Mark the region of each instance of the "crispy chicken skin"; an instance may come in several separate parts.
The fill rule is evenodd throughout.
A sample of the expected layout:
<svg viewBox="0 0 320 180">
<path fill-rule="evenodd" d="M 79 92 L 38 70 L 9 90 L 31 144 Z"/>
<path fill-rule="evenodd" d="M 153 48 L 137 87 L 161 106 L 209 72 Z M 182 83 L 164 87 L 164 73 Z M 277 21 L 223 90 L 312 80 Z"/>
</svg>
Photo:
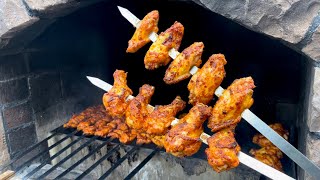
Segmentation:
<svg viewBox="0 0 320 180">
<path fill-rule="evenodd" d="M 126 125 L 123 118 L 117 118 L 115 119 L 114 119 L 110 122 L 104 125 L 102 125 L 98 127 L 96 125 L 96 130 L 94 134 L 94 135 L 102 137 L 107 137 L 115 138 L 119 139 L 120 142 L 125 144 L 131 142 L 136 137 L 136 133 Z"/>
<path fill-rule="evenodd" d="M 69 121 L 62 126 L 65 128 L 77 128 L 78 124 L 83 121 L 84 121 L 88 118 L 92 116 L 96 112 L 104 111 L 104 108 L 101 104 L 100 106 L 96 106 L 90 107 L 84 110 L 84 111 L 77 115 L 73 115 Z"/>
<path fill-rule="evenodd" d="M 103 105 L 88 108 L 82 112 L 78 115 L 74 115 L 69 121 L 69 122 L 64 125 L 65 128 L 70 128 L 71 126 L 79 131 L 83 131 L 83 134 L 88 135 L 93 135 L 97 136 L 104 137 L 118 138 L 121 143 L 127 143 L 133 141 L 137 135 L 136 131 L 128 127 L 125 121 L 125 117 L 116 117 L 112 118 L 112 117 L 108 115 Z M 80 119 L 77 117 L 81 117 L 82 121 L 77 121 Z"/>
<path fill-rule="evenodd" d="M 132 95 L 132 90 L 127 86 L 127 82 L 126 77 L 127 79 L 127 74 L 125 71 L 121 70 L 116 70 L 113 75 L 114 79 L 114 84 L 110 91 L 104 94 L 103 97 L 103 103 L 106 109 L 107 113 L 113 117 L 122 117 L 128 105 L 127 101 L 126 103 L 126 98 L 130 95 Z"/>
<path fill-rule="evenodd" d="M 199 103 L 208 104 L 213 98 L 215 90 L 218 88 L 224 78 L 226 73 L 225 72 L 224 66 L 227 62 L 223 54 L 213 54 L 203 66 L 203 67 L 196 72 L 192 77 L 188 85 L 188 89 L 190 93 L 189 96 L 189 103 L 193 105 L 197 103 Z"/>
<path fill-rule="evenodd" d="M 131 100 L 126 111 L 126 124 L 137 132 L 137 144 L 147 144 L 151 142 L 150 136 L 144 131 L 144 125 L 146 117 L 148 116 L 151 111 L 151 109 L 147 107 L 150 102 L 151 98 L 154 93 L 154 87 L 146 84 L 139 88 L 139 93 L 135 98 Z"/>
<path fill-rule="evenodd" d="M 137 139 L 136 144 L 140 145 L 143 144 L 148 144 L 152 142 L 151 138 L 153 138 L 148 134 L 147 133 L 140 131 L 142 132 L 137 132 Z"/>
<path fill-rule="evenodd" d="M 262 135 L 260 134 L 256 134 L 253 138 L 253 143 L 254 143 L 262 147 L 262 148 L 258 150 L 254 149 L 251 149 L 250 152 L 256 159 L 276 169 L 282 171 L 282 165 L 280 160 L 283 156 L 282 152 L 266 138 Z M 285 139 L 288 140 L 289 132 L 286 130 L 284 128 L 280 123 L 275 123 L 275 124 L 268 125 L 281 136 Z"/>
<path fill-rule="evenodd" d="M 126 111 L 126 124 L 130 127 L 139 131 L 143 128 L 145 120 L 149 113 L 148 107 L 147 107 L 150 102 L 151 98 L 154 93 L 155 88 L 150 85 L 146 84 L 139 88 L 139 93 L 135 98 L 131 100 Z"/>
<path fill-rule="evenodd" d="M 268 139 L 261 134 L 256 134 L 253 138 L 252 142 L 262 147 L 274 146 Z M 280 123 L 276 123 L 274 124 L 268 125 L 281 136 L 285 139 L 288 140 L 289 132 L 283 128 L 283 127 Z"/>
<path fill-rule="evenodd" d="M 150 42 L 149 35 L 150 34 L 153 32 L 157 33 L 159 29 L 158 30 L 159 12 L 156 10 L 149 12 L 140 22 L 140 24 L 137 28 L 133 36 L 129 41 L 128 43 L 128 47 L 126 51 L 128 53 L 134 53 L 144 46 L 145 45 Z"/>
<path fill-rule="evenodd" d="M 170 28 L 160 34 L 157 39 L 151 46 L 147 52 L 144 59 L 145 68 L 149 70 L 153 70 L 166 65 L 170 62 L 171 58 L 169 56 L 169 50 L 172 48 L 178 50 L 180 46 L 184 32 L 184 28 L 182 24 L 178 22 L 175 22 Z"/>
<path fill-rule="evenodd" d="M 212 114 L 209 119 L 208 126 L 211 129 L 212 133 L 230 126 L 235 126 L 241 119 L 241 113 L 246 109 L 250 108 L 254 101 L 252 97 L 253 93 L 253 88 L 255 87 L 253 79 L 249 77 L 237 79 L 227 88 L 219 98 L 212 110 Z"/>
<path fill-rule="evenodd" d="M 251 153 L 254 157 L 256 159 L 276 169 L 280 171 L 282 171 L 282 165 L 280 159 L 281 157 L 282 159 L 282 152 L 277 148 L 273 146 L 268 146 L 270 147 L 264 147 L 258 150 L 252 149 L 250 151 L 250 155 Z"/>
<path fill-rule="evenodd" d="M 175 125 L 170 129 L 166 135 L 165 139 L 164 146 L 167 152 L 179 157 L 190 156 L 194 154 L 198 151 L 201 146 L 202 141 L 201 143 L 200 136 L 203 132 L 203 128 L 202 123 L 210 116 L 211 112 L 211 108 L 206 105 L 199 103 L 190 109 L 189 113 L 185 116 Z"/>
<path fill-rule="evenodd" d="M 165 137 L 165 135 L 159 135 L 151 137 L 151 141 L 159 147 L 161 148 L 164 147 Z"/>
<path fill-rule="evenodd" d="M 109 131 L 108 136 L 112 138 L 116 138 L 119 139 L 120 142 L 125 144 L 130 142 L 134 140 L 136 137 L 136 132 L 128 127 L 123 118 L 118 118 L 111 122 L 114 123 L 116 127 L 110 132 Z"/>
<path fill-rule="evenodd" d="M 98 129 L 109 123 L 111 120 L 111 118 L 105 117 L 104 117 L 100 119 L 96 119 L 95 122 L 94 122 L 89 126 L 85 127 L 82 129 L 83 133 L 83 134 L 88 135 L 94 135 L 97 130 Z"/>
<path fill-rule="evenodd" d="M 170 126 L 172 121 L 174 120 L 177 113 L 185 108 L 186 104 L 181 98 L 180 96 L 177 96 L 173 101 L 172 103 L 168 105 L 164 105 L 156 106 L 152 113 L 150 113 L 146 119 L 144 126 L 145 132 L 146 132 L 151 135 L 161 135 L 165 134 Z"/>
<path fill-rule="evenodd" d="M 241 149 L 237 142 L 236 142 L 233 131 L 229 128 L 220 131 L 214 134 L 214 135 L 207 139 L 207 140 L 209 147 L 204 151 L 207 155 L 208 162 L 211 167 L 217 172 L 219 172 L 231 169 L 237 167 L 239 164 L 239 160 L 237 156 L 237 155 Z"/>
<path fill-rule="evenodd" d="M 166 71 L 164 79 L 163 79 L 166 84 L 174 84 L 186 79 L 190 77 L 191 75 L 189 72 L 193 66 L 195 66 L 199 67 L 202 62 L 201 57 L 201 56 L 203 52 L 204 44 L 201 42 L 195 42 L 190 46 L 182 51 L 171 63 Z"/>
</svg>

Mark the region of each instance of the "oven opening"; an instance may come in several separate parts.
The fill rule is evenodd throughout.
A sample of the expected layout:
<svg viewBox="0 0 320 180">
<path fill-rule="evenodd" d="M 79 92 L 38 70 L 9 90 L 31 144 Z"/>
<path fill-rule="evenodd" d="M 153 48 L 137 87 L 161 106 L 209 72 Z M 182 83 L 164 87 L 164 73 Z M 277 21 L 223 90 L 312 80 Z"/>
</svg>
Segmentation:
<svg viewBox="0 0 320 180">
<path fill-rule="evenodd" d="M 67 15 L 56 18 L 40 35 L 25 46 L 23 51 L 15 55 L 4 55 L 0 57 L 0 72 L 10 74 L 0 79 L 0 100 L 2 111 L 0 119 L 3 124 L 4 134 L 3 138 L 8 151 L 7 160 L 2 167 L 14 159 L 14 162 L 1 171 L 12 170 L 18 175 L 30 178 L 58 178 L 75 179 L 80 177 L 87 179 L 109 178 L 124 179 L 136 168 L 136 174 L 132 173 L 133 178 L 142 179 L 158 178 L 197 179 L 213 178 L 226 179 L 264 179 L 264 176 L 244 165 L 220 174 L 214 172 L 207 162 L 204 150 L 208 147 L 204 143 L 196 154 L 187 158 L 177 158 L 152 145 L 147 145 L 139 147 L 134 144 L 125 145 L 109 139 L 92 136 L 88 138 L 79 132 L 60 127 L 72 117 L 89 107 L 102 104 L 102 98 L 104 91 L 94 86 L 87 80 L 86 76 L 94 76 L 113 85 L 113 73 L 117 68 L 128 72 L 128 85 L 133 91 L 135 97 L 138 93 L 140 87 L 146 83 L 156 87 L 150 105 L 167 105 L 178 95 L 187 102 L 189 93 L 187 87 L 190 78 L 174 85 L 165 85 L 163 78 L 168 65 L 152 71 L 145 69 L 143 59 L 151 44 L 146 45 L 136 53 L 126 53 L 128 42 L 136 29 L 119 13 L 117 6 L 125 7 L 141 19 L 151 10 L 158 10 L 160 14 L 159 33 L 168 28 L 176 21 L 182 22 L 185 29 L 180 52 L 194 42 L 203 42 L 205 47 L 202 56 L 203 65 L 212 54 L 223 53 L 228 61 L 225 67 L 226 75 L 220 86 L 226 88 L 236 79 L 251 76 L 254 80 L 256 87 L 253 94 L 254 103 L 250 110 L 268 124 L 280 123 L 290 132 L 288 141 L 305 154 L 307 125 L 306 121 L 310 87 L 314 74 L 311 60 L 287 46 L 279 40 L 250 30 L 193 2 L 177 1 L 149 1 L 138 1 L 104 1 L 87 6 Z M 241 151 L 249 155 L 250 148 L 260 148 L 252 142 L 252 137 L 259 132 L 243 119 L 235 129 L 237 143 L 241 146 Z M 286 156 L 281 161 L 284 173 L 294 178 L 302 177 L 303 173 L 295 163 Z M 180 114 L 187 113 L 193 106 L 189 104 Z M 204 126 L 206 134 L 212 134 L 205 121 Z M 210 105 L 214 105 L 218 98 L 214 98 Z M 28 149 L 28 154 L 21 153 Z M 33 146 L 42 141 L 39 146 Z"/>
</svg>

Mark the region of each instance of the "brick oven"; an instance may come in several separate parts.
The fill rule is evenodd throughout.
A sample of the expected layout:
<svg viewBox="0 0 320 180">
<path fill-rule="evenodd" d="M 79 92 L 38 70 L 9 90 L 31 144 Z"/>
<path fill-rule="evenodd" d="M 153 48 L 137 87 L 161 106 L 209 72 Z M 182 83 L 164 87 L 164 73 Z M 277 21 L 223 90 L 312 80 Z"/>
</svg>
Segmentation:
<svg viewBox="0 0 320 180">
<path fill-rule="evenodd" d="M 281 122 L 290 131 L 289 142 L 297 148 L 319 167 L 320 165 L 320 101 L 320 50 L 319 46 L 320 36 L 320 2 L 316 0 L 278 1 L 255 2 L 251 1 L 224 1 L 188 0 L 150 1 L 68 0 L 64 1 L 60 0 L 6 0 L 0 2 L 0 132 L 0 173 L 10 169 L 23 176 L 43 165 L 39 170 L 28 177 L 37 179 L 50 168 L 55 167 L 47 177 L 52 179 L 69 169 L 65 179 L 74 179 L 79 176 L 88 179 L 97 179 L 116 164 L 120 166 L 111 170 L 109 178 L 123 179 L 142 162 L 142 167 L 130 178 L 143 179 L 263 179 L 267 177 L 243 165 L 229 171 L 218 174 L 207 164 L 203 146 L 199 153 L 189 158 L 177 158 L 151 146 L 145 146 L 132 150 L 137 146 L 110 145 L 108 140 L 97 138 L 88 138 L 78 133 L 61 128 L 73 115 L 91 106 L 100 104 L 104 91 L 94 86 L 87 80 L 86 76 L 94 76 L 112 84 L 114 69 L 122 69 L 128 72 L 128 84 L 136 96 L 140 86 L 146 83 L 153 84 L 157 88 L 150 104 L 167 104 L 179 94 L 183 99 L 188 100 L 187 80 L 176 85 L 168 86 L 162 80 L 166 67 L 153 71 L 144 70 L 143 60 L 148 44 L 135 54 L 126 54 L 127 43 L 134 31 L 132 25 L 123 18 L 117 9 L 117 5 L 124 6 L 140 18 L 152 10 L 157 9 L 160 13 L 159 32 L 163 31 L 178 19 L 185 27 L 185 34 L 181 45 L 182 49 L 196 41 L 204 41 L 203 63 L 212 53 L 224 53 L 228 62 L 226 69 L 227 74 L 221 86 L 226 87 L 236 78 L 252 76 L 257 86 L 254 91 L 254 104 L 250 109 L 267 124 Z M 251 125 L 242 120 L 236 130 L 236 138 L 243 151 L 247 154 L 255 145 L 250 141 L 257 132 Z M 284 173 L 296 179 L 313 179 L 287 157 L 283 158 Z M 91 155 L 76 167 L 70 168 L 88 154 Z M 111 150 L 113 154 L 107 157 L 103 156 Z M 47 148 L 59 142 L 54 148 Z M 193 106 L 188 105 L 185 112 Z M 21 153 L 28 149 L 28 154 Z M 61 151 L 60 156 L 54 154 Z M 89 168 L 96 163 L 95 168 Z"/>
</svg>

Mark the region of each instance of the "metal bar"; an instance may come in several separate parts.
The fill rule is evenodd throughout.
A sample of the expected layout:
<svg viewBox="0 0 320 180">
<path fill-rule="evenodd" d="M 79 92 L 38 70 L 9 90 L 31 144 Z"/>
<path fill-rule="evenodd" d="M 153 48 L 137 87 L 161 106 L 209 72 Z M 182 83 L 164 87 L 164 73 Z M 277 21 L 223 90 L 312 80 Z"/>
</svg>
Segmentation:
<svg viewBox="0 0 320 180">
<path fill-rule="evenodd" d="M 34 160 L 40 157 L 45 153 L 58 145 L 62 142 L 64 141 L 73 135 L 77 133 L 77 131 L 75 131 L 71 133 L 66 135 L 65 137 L 56 142 L 56 143 L 45 149 L 35 156 L 24 163 L 17 168 L 16 167 L 16 172 L 20 171 L 23 167 L 30 163 Z"/>
<path fill-rule="evenodd" d="M 43 179 L 53 171 L 59 166 L 68 160 L 73 156 L 79 152 L 84 148 L 88 146 L 90 144 L 95 140 L 97 139 L 96 135 L 95 137 L 91 138 L 86 142 L 79 147 L 74 151 L 68 155 L 66 157 L 56 164 L 43 174 L 36 179 Z"/>
<path fill-rule="evenodd" d="M 108 143 L 112 141 L 111 137 L 110 139 L 109 139 L 106 141 L 105 141 L 96 148 L 89 153 L 74 164 L 65 171 L 55 178 L 56 179 L 60 179 L 76 167 L 84 161 L 89 157 L 95 153 L 103 147 Z"/>
<path fill-rule="evenodd" d="M 1 171 L 10 166 L 19 159 L 30 152 L 41 144 L 52 138 L 54 136 L 58 134 L 58 132 L 56 130 L 61 127 L 61 126 L 57 128 L 52 131 L 53 132 L 54 132 L 53 134 L 39 142 L 29 147 L 23 151 L 17 154 L 10 162 L 10 163 L 0 168 L 0 172 Z"/>
<path fill-rule="evenodd" d="M 115 164 L 113 164 L 111 168 L 101 176 L 98 180 L 102 180 L 109 176 L 113 170 L 117 168 L 123 161 L 127 159 L 127 157 L 133 153 L 134 152 L 135 152 L 138 147 L 136 146 L 134 146 L 131 150 L 127 152 L 128 153 L 123 156 L 123 157 L 118 160 L 117 161 Z"/>
<path fill-rule="evenodd" d="M 141 170 L 143 166 L 151 160 L 158 151 L 159 153 L 159 149 L 158 148 L 154 150 L 138 165 L 134 170 L 133 169 L 130 173 L 130 174 L 125 177 L 124 180 L 129 180 L 137 173 Z"/>
<path fill-rule="evenodd" d="M 23 177 L 23 179 L 27 179 L 28 178 L 39 170 L 49 162 L 60 155 L 61 154 L 66 150 L 71 147 L 71 146 L 75 144 L 79 141 L 85 136 L 83 135 L 79 137 L 77 137 L 79 138 L 73 141 L 69 144 L 63 148 L 54 155 L 52 157 L 48 158 L 37 167 L 26 175 L 26 176 Z"/>
<path fill-rule="evenodd" d="M 102 162 L 113 154 L 113 152 L 115 152 L 118 148 L 119 150 L 120 145 L 118 144 L 112 148 L 108 153 L 97 161 L 92 165 L 85 171 L 79 176 L 74 180 L 79 180 L 86 176 L 88 174 Z"/>
</svg>

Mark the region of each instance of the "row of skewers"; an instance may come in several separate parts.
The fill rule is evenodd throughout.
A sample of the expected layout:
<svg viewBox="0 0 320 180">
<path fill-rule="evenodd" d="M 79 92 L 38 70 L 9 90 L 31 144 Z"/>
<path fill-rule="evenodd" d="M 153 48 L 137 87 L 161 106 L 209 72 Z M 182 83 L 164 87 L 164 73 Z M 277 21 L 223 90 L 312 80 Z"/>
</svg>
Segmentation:
<svg viewBox="0 0 320 180">
<path fill-rule="evenodd" d="M 170 124 L 174 118 L 172 115 L 171 121 L 166 121 L 167 125 L 162 133 L 168 131 L 165 137 L 164 144 L 166 151 L 176 156 L 190 156 L 199 150 L 201 144 L 200 137 L 203 132 L 203 123 L 209 117 L 208 126 L 215 135 L 211 137 L 207 140 L 209 147 L 206 151 L 209 164 L 218 172 L 238 166 L 239 162 L 237 155 L 240 149 L 234 137 L 234 130 L 237 124 L 241 119 L 241 113 L 246 109 L 250 108 L 253 103 L 252 97 L 254 85 L 253 79 L 249 77 L 236 80 L 223 93 L 213 108 L 206 105 L 213 99 L 214 93 L 221 83 L 226 74 L 224 68 L 224 66 L 227 62 L 223 54 L 214 54 L 209 59 L 192 77 L 188 84 L 189 96 L 189 103 L 194 106 L 185 117 L 181 119 L 178 123 L 169 129 Z M 144 59 L 145 68 L 149 70 L 153 70 L 162 66 L 166 66 L 171 60 L 169 53 L 173 48 L 176 52 L 179 48 L 184 34 L 184 28 L 181 23 L 175 22 L 172 26 L 158 36 L 147 52 Z M 203 42 L 195 42 L 177 55 L 167 69 L 163 79 L 166 84 L 175 84 L 191 76 L 190 70 L 195 67 L 199 67 L 202 62 L 201 58 L 204 46 Z M 155 10 L 146 15 L 140 22 L 133 36 L 128 43 L 127 52 L 134 53 L 150 41 L 150 34 L 158 32 L 159 11 Z M 150 121 L 147 117 L 146 121 L 147 127 L 141 131 L 149 131 L 153 124 L 158 124 L 159 121 Z"/>
<path fill-rule="evenodd" d="M 137 138 L 137 144 L 155 143 L 158 147 L 164 147 L 167 152 L 179 157 L 190 156 L 196 153 L 200 148 L 204 121 L 208 119 L 208 126 L 215 134 L 206 140 L 209 146 L 206 150 L 208 161 L 215 171 L 219 172 L 233 168 L 238 166 L 239 162 L 237 155 L 241 149 L 235 139 L 234 129 L 241 119 L 241 113 L 253 105 L 253 90 L 255 86 L 252 78 L 248 77 L 235 80 L 221 95 L 213 108 L 207 105 L 213 99 L 213 95 L 225 76 L 224 66 L 227 62 L 223 54 L 214 54 L 209 59 L 192 77 L 188 85 L 189 95 L 189 103 L 193 105 L 188 114 L 177 121 L 174 116 L 185 108 L 186 104 L 178 95 L 169 105 L 159 105 L 154 108 L 148 105 L 155 90 L 153 86 L 146 84 L 139 88 L 139 94 L 134 98 L 130 95 L 134 94 L 127 84 L 127 73 L 118 69 L 114 73 L 114 84 L 110 91 L 103 96 L 104 109 L 101 107 L 89 108 L 79 115 L 72 118 L 63 127 L 70 128 L 76 128 L 88 135 L 117 138 L 123 143 L 127 143 Z M 144 61 L 146 68 L 150 70 L 169 64 L 171 59 L 170 55 L 172 48 L 178 50 L 184 33 L 184 26 L 176 21 L 169 29 L 159 35 L 146 54 Z M 177 55 L 165 73 L 164 81 L 168 84 L 174 84 L 190 77 L 192 68 L 200 66 L 204 43 L 196 42 Z M 150 34 L 158 31 L 159 11 L 152 11 L 146 15 L 140 23 L 128 45 L 127 52 L 133 53 L 148 43 Z M 268 151 L 258 150 L 252 150 L 252 154 L 263 160 L 270 150 L 276 150 L 278 157 L 280 149 L 261 147 Z M 273 167 L 279 167 L 278 161 L 271 158 L 271 161 L 264 161 Z"/>
<path fill-rule="evenodd" d="M 224 66 L 227 62 L 223 54 L 213 54 L 200 70 L 198 69 L 202 62 L 201 58 L 203 51 L 205 45 L 201 42 L 195 42 L 180 53 L 177 52 L 180 46 L 184 32 L 184 28 L 181 23 L 176 22 L 169 28 L 158 36 L 156 34 L 158 31 L 159 12 L 155 10 L 149 13 L 140 21 L 134 34 L 128 44 L 127 53 L 134 53 L 153 39 L 153 43 L 147 52 L 144 59 L 145 68 L 149 70 L 155 69 L 161 66 L 166 66 L 171 60 L 170 56 L 174 59 L 167 69 L 163 79 L 166 84 L 174 84 L 179 82 L 188 78 L 193 74 L 188 84 L 189 96 L 189 103 L 195 105 L 198 103 L 208 104 L 212 99 L 215 91 L 218 88 L 226 74 L 224 70 Z M 249 108 L 253 102 L 252 96 L 254 85 L 252 78 L 248 76 L 246 85 L 243 84 L 244 78 L 234 82 L 228 89 L 230 94 L 226 93 L 222 96 L 214 107 L 212 114 L 209 119 L 208 127 L 211 128 L 212 132 L 216 132 L 222 129 L 221 134 L 233 136 L 231 132 L 224 129 L 228 128 L 233 131 L 235 127 L 242 117 L 240 115 L 244 109 Z M 283 157 L 282 152 L 267 139 L 258 133 L 253 139 L 254 143 L 260 145 L 262 148 L 258 150 L 253 149 L 249 152 L 256 157 L 255 158 L 279 170 L 283 170 L 280 160 Z M 281 124 L 277 123 L 269 126 L 286 139 L 288 139 L 288 132 L 283 128 Z M 214 159 L 214 148 L 205 150 L 208 155 L 213 157 L 208 159 Z M 208 143 L 214 144 L 209 137 Z M 232 95 L 235 99 L 229 99 Z M 241 149 L 235 145 L 235 149 Z M 238 91 L 238 96 L 234 93 Z M 246 93 L 240 94 L 241 91 Z M 215 166 L 216 162 L 211 165 Z M 223 123 L 219 123 L 220 119 Z M 217 132 L 217 136 L 221 135 Z"/>
<path fill-rule="evenodd" d="M 153 34 L 156 39 L 147 52 L 144 59 L 145 68 L 149 70 L 153 70 L 166 65 L 170 64 L 166 71 L 163 79 L 166 84 L 175 84 L 181 81 L 189 78 L 193 74 L 192 69 L 197 69 L 202 63 L 201 57 L 203 52 L 204 46 L 204 42 L 196 42 L 186 48 L 180 53 L 177 52 L 180 46 L 184 33 L 184 28 L 182 24 L 178 22 L 176 22 L 165 31 L 158 36 L 154 34 L 158 32 L 159 11 L 155 10 L 147 14 L 140 23 L 131 39 L 129 40 L 126 52 L 130 53 L 134 53 L 151 41 L 149 36 Z M 227 62 L 223 54 L 213 54 L 208 60 L 192 77 L 189 81 L 188 88 L 190 92 L 189 99 L 189 103 L 193 105 L 199 103 L 208 104 L 213 98 L 215 90 L 218 88 L 226 74 L 224 68 Z M 172 62 L 170 63 L 172 56 L 176 56 Z M 253 79 L 252 81 L 252 88 L 254 88 Z"/>
<path fill-rule="evenodd" d="M 178 95 L 171 104 L 157 106 L 153 109 L 149 104 L 155 89 L 153 86 L 146 84 L 139 89 L 139 93 L 134 99 L 129 98 L 133 91 L 128 87 L 126 79 L 127 73 L 121 70 L 116 70 L 114 74 L 114 84 L 110 91 L 103 96 L 104 112 L 101 107 L 90 108 L 83 112 L 79 115 L 72 118 L 63 126 L 66 128 L 76 128 L 83 131 L 86 135 L 95 135 L 104 137 L 108 136 L 119 139 L 122 143 L 128 143 L 137 137 L 137 144 L 145 144 L 153 142 L 160 147 L 164 147 L 167 152 L 179 157 L 190 156 L 194 154 L 199 150 L 202 143 L 200 137 L 203 132 L 203 124 L 206 119 L 212 115 L 213 109 L 205 104 L 199 103 L 192 107 L 188 113 L 172 126 L 171 125 L 179 111 L 183 110 L 186 104 Z M 235 126 L 229 127 L 217 133 L 208 139 L 209 147 L 206 151 L 211 166 L 218 172 L 235 167 L 240 163 L 236 155 L 240 150 L 240 146 L 236 143 L 233 130 Z M 214 152 L 220 154 L 219 159 L 215 156 Z M 86 119 L 87 114 L 92 114 Z"/>
<path fill-rule="evenodd" d="M 197 152 L 201 145 L 201 141 L 200 137 L 203 131 L 203 123 L 211 113 L 211 108 L 203 104 L 198 104 L 191 109 L 188 114 L 183 117 L 177 124 L 171 126 L 172 122 L 175 118 L 176 114 L 185 107 L 185 103 L 180 97 L 176 97 L 171 104 L 154 108 L 148 105 L 155 88 L 147 84 L 142 86 L 138 95 L 134 99 L 128 98 L 132 93 L 131 89 L 126 85 L 126 73 L 118 69 L 114 74 L 114 85 L 110 91 L 103 96 L 104 107 L 100 106 L 89 108 L 78 115 L 73 116 L 64 126 L 66 128 L 76 128 L 87 135 L 94 135 L 104 137 L 108 136 L 112 138 L 118 138 L 121 143 L 128 143 L 137 138 L 137 144 L 146 144 L 152 142 L 160 147 L 164 147 L 167 152 L 179 157 L 190 156 Z M 235 142 L 233 129 L 227 128 L 214 135 L 208 139 L 209 147 L 206 151 L 209 163 L 213 166 L 215 170 L 219 172 L 236 166 L 240 163 L 236 155 L 240 150 L 240 146 Z M 273 161 L 268 161 L 271 166 L 276 163 Z"/>
</svg>

